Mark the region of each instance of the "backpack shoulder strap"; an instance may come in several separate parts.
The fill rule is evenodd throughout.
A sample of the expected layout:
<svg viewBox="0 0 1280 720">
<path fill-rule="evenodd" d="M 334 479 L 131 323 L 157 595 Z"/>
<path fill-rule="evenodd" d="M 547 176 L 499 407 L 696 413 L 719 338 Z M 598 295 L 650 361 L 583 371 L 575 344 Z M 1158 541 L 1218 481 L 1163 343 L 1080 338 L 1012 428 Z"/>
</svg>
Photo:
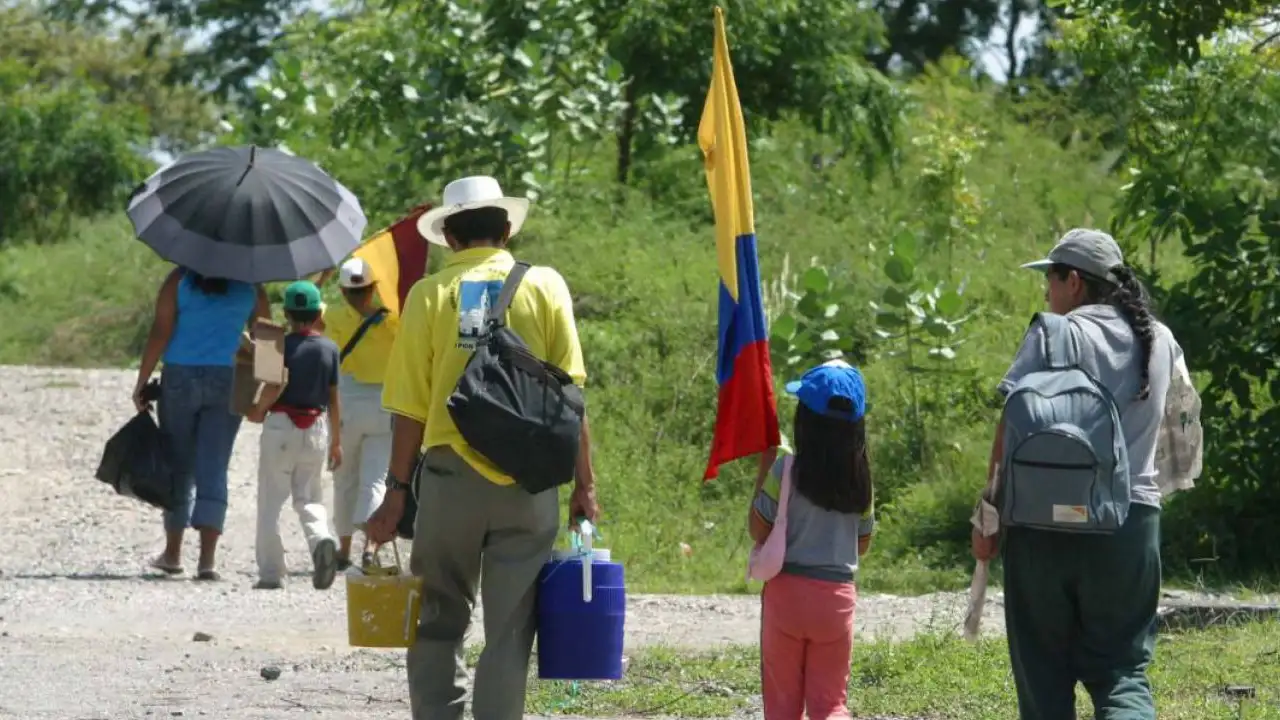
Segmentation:
<svg viewBox="0 0 1280 720">
<path fill-rule="evenodd" d="M 341 350 L 339 363 L 341 364 L 354 349 L 372 325 L 381 320 L 383 316 L 390 312 L 384 307 L 379 307 L 375 311 L 365 318 L 352 336 Z"/>
<path fill-rule="evenodd" d="M 1053 313 L 1042 312 L 1035 315 L 1035 322 L 1043 328 L 1044 338 L 1043 354 L 1049 369 L 1061 370 L 1079 366 L 1079 354 L 1078 341 L 1073 330 L 1071 320 L 1065 316 Z"/>
<path fill-rule="evenodd" d="M 505 280 L 498 299 L 495 305 L 490 307 L 486 320 L 490 324 L 496 326 L 504 326 L 506 313 L 510 306 L 515 294 L 525 275 L 531 267 L 529 263 L 517 262 Z"/>
</svg>

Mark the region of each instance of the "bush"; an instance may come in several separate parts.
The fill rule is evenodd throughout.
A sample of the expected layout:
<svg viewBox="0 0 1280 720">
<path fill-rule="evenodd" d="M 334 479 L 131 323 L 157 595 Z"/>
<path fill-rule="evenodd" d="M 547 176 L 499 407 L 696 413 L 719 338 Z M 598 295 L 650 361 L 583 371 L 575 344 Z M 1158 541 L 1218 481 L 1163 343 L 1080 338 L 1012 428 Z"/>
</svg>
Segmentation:
<svg viewBox="0 0 1280 720">
<path fill-rule="evenodd" d="M 67 233 L 72 217 L 99 213 L 116 204 L 148 164 L 130 143 L 141 135 L 137 119 L 113 113 L 108 115 L 91 92 L 81 87 L 25 88 L 10 92 L 0 107 L 0 241 L 22 234 L 41 239 L 51 239 Z"/>
<path fill-rule="evenodd" d="M 34 1 L 0 3 L 0 243 L 20 236 L 45 241 L 68 233 L 73 218 L 117 208 L 130 189 L 156 165 L 146 155 L 152 148 L 179 149 L 199 139 L 215 118 L 199 88 L 171 84 L 170 72 L 178 43 L 151 42 L 141 36 L 112 34 L 87 25 L 53 22 Z"/>
</svg>

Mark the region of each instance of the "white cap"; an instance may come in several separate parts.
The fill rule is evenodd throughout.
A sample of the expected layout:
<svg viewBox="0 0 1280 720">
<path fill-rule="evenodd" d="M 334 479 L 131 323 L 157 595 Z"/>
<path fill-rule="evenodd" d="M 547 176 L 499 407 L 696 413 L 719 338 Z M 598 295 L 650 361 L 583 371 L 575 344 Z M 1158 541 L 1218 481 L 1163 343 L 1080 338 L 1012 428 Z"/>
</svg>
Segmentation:
<svg viewBox="0 0 1280 720">
<path fill-rule="evenodd" d="M 351 258 L 342 264 L 339 275 L 339 287 L 351 289 L 367 287 L 374 284 L 376 280 L 372 268 L 367 261 L 362 258 Z"/>
</svg>

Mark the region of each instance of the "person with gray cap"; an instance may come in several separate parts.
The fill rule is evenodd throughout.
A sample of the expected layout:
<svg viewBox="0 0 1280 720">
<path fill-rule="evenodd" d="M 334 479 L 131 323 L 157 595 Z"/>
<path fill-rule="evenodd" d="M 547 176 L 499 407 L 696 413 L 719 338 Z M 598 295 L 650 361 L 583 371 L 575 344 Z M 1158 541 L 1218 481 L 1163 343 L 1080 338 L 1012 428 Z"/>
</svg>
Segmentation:
<svg viewBox="0 0 1280 720">
<path fill-rule="evenodd" d="M 1108 720 L 1145 720 L 1157 717 L 1146 670 L 1153 657 L 1161 579 L 1159 524 L 1162 491 L 1157 481 L 1156 448 L 1172 369 L 1181 351 L 1169 330 L 1151 315 L 1147 293 L 1110 235 L 1097 230 L 1074 229 L 1065 234 L 1045 259 L 1022 266 L 1045 274 L 1047 313 L 1037 314 L 998 390 L 1007 400 L 991 453 L 988 488 L 976 518 L 998 514 L 999 521 L 989 530 L 975 520 L 973 555 L 981 562 L 996 557 L 1003 539 L 1006 624 L 1021 720 L 1075 720 L 1075 683 L 1082 682 L 1093 699 L 1096 717 Z"/>
</svg>

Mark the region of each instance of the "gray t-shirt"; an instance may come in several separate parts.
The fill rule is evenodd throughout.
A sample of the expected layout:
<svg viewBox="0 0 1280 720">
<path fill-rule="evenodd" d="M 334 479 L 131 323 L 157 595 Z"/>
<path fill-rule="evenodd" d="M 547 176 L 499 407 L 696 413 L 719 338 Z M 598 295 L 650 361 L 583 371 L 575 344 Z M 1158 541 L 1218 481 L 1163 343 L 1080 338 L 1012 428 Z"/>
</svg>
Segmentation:
<svg viewBox="0 0 1280 720">
<path fill-rule="evenodd" d="M 1157 473 L 1155 462 L 1157 440 L 1173 366 L 1182 352 L 1166 325 L 1155 321 L 1155 337 L 1149 361 L 1150 394 L 1146 400 L 1137 400 L 1140 381 L 1139 354 L 1137 339 L 1128 323 L 1115 307 L 1108 305 L 1084 305 L 1069 313 L 1081 333 L 1081 366 L 1112 393 L 1120 410 L 1122 430 L 1128 447 L 1130 469 L 1132 502 L 1157 507 L 1161 506 L 1161 494 L 1156 481 Z M 997 388 L 1002 395 L 1007 395 L 1024 376 L 1044 368 L 1044 334 L 1038 322 L 1030 327 L 1009 369 Z"/>
<path fill-rule="evenodd" d="M 853 582 L 858 566 L 858 539 L 872 534 L 875 526 L 874 504 L 862 515 L 825 510 L 815 505 L 795 490 L 794 476 L 788 508 L 786 550 L 782 572 L 822 580 L 838 582 Z M 779 457 L 754 501 L 754 507 L 766 522 L 773 523 L 776 517 L 785 457 Z"/>
<path fill-rule="evenodd" d="M 285 337 L 284 363 L 288 371 L 287 383 L 276 404 L 297 408 L 326 410 L 329 404 L 330 390 L 339 383 L 339 348 L 330 338 L 316 334 L 291 333 Z"/>
</svg>

